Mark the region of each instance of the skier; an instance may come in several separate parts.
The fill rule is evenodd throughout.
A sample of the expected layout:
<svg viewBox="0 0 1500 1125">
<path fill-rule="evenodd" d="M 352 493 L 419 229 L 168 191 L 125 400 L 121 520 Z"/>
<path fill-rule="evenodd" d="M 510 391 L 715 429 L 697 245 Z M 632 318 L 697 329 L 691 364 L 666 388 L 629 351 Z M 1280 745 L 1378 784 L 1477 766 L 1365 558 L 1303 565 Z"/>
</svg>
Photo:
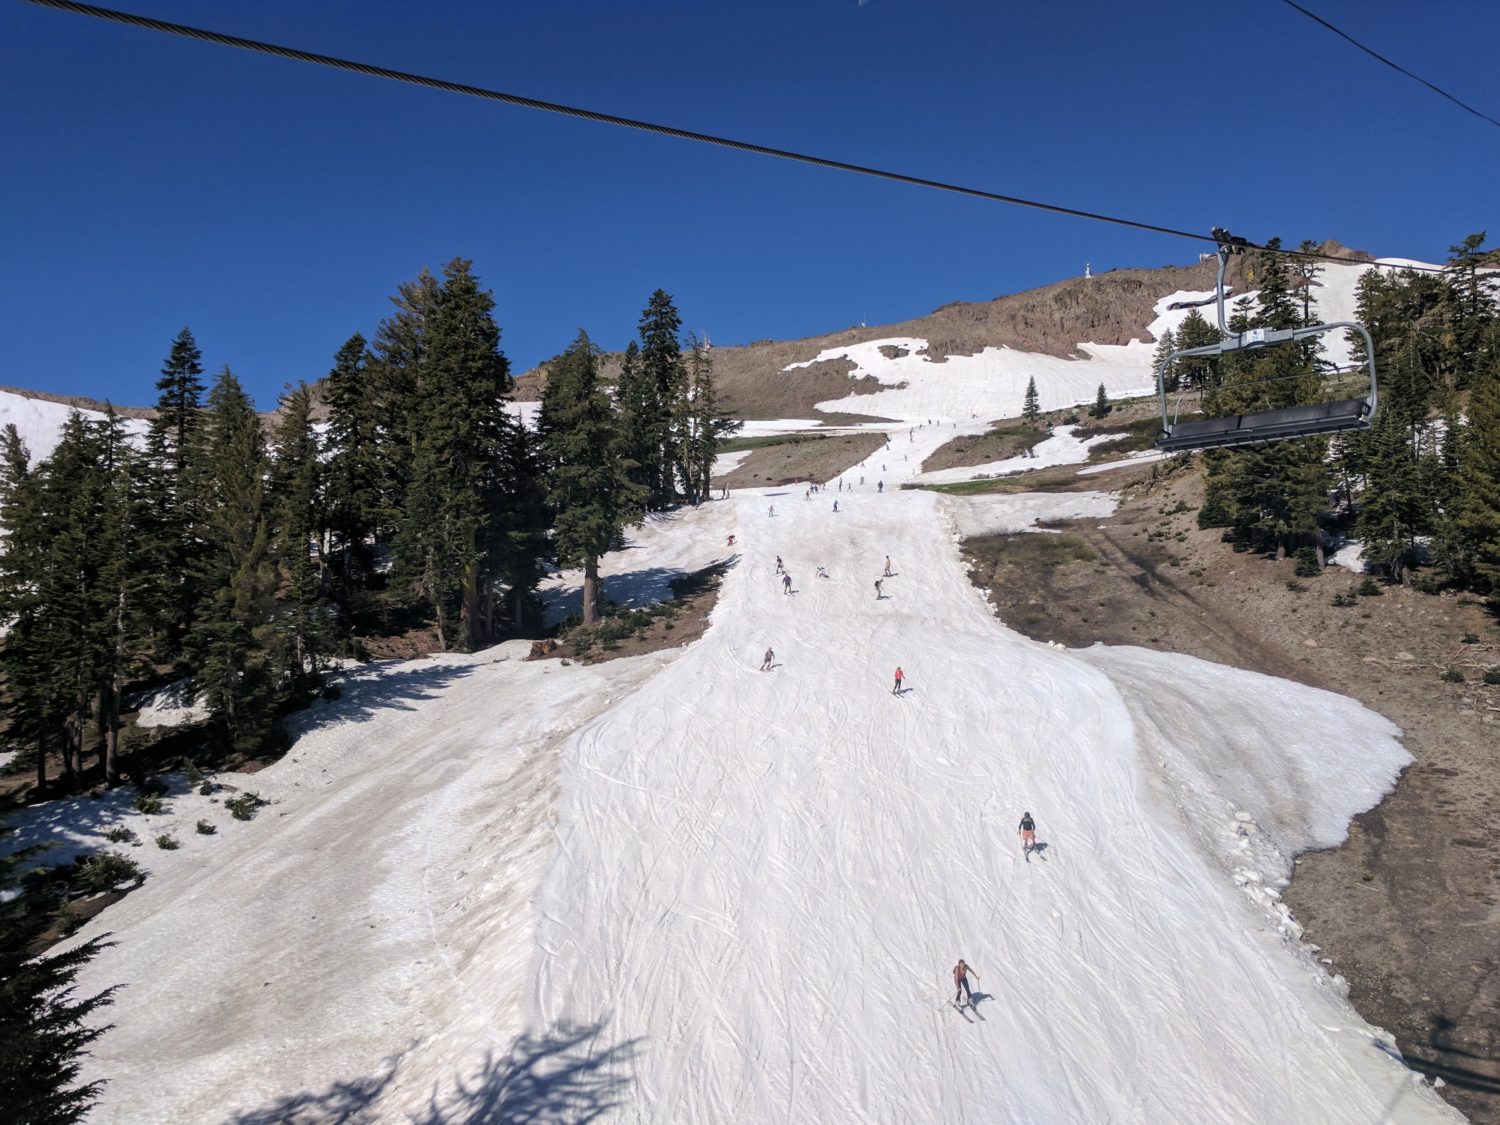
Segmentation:
<svg viewBox="0 0 1500 1125">
<path fill-rule="evenodd" d="M 901 668 L 898 666 L 895 671 L 894 678 L 894 685 L 892 690 L 892 694 L 901 695 L 903 691 L 904 674 Z"/>
<path fill-rule="evenodd" d="M 830 576 L 825 567 L 821 566 L 816 566 L 816 576 L 825 579 L 830 579 Z"/>
<path fill-rule="evenodd" d="M 885 558 L 883 578 L 892 576 L 891 563 L 888 554 Z"/>
<path fill-rule="evenodd" d="M 731 547 L 734 545 L 736 536 L 733 534 L 728 534 L 726 541 L 726 547 Z"/>
<path fill-rule="evenodd" d="M 967 978 L 970 973 L 978 980 L 979 976 L 961 957 L 953 969 L 953 976 L 956 990 L 953 1003 L 957 1007 L 961 1007 L 960 998 L 966 996 L 971 1009 L 974 1005 L 973 997 Z"/>
<path fill-rule="evenodd" d="M 761 671 L 767 671 L 771 670 L 774 662 L 774 653 L 772 648 L 768 647 L 765 653 L 762 664 L 760 668 Z"/>
<path fill-rule="evenodd" d="M 1019 825 L 1019 835 L 1021 840 L 1023 855 L 1029 852 L 1036 845 L 1035 836 L 1035 825 L 1029 811 L 1024 813 Z"/>
<path fill-rule="evenodd" d="M 878 481 L 877 488 L 878 493 L 883 493 L 883 480 Z"/>
<path fill-rule="evenodd" d="M 792 580 L 790 575 L 787 572 L 783 577 L 783 591 L 785 595 L 790 595 L 792 592 Z"/>
<path fill-rule="evenodd" d="M 839 510 L 839 501 L 835 499 L 833 506 L 833 510 L 836 514 Z"/>
<path fill-rule="evenodd" d="M 785 574 L 785 569 L 781 556 L 777 555 L 776 558 L 776 574 Z"/>
<path fill-rule="evenodd" d="M 882 585 L 882 579 L 876 579 L 874 583 L 877 595 L 877 600 L 881 600 L 883 598 Z"/>
<path fill-rule="evenodd" d="M 768 505 L 768 517 L 774 517 L 775 513 L 774 505 Z"/>
</svg>

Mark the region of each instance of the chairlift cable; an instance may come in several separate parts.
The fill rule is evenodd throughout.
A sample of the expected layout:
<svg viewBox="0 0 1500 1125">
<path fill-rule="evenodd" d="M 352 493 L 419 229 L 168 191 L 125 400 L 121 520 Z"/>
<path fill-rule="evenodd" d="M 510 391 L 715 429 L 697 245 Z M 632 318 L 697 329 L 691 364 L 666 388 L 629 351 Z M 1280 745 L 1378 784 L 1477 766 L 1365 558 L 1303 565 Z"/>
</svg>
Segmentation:
<svg viewBox="0 0 1500 1125">
<path fill-rule="evenodd" d="M 1336 26 L 1292 0 L 1282 0 L 1285 4 L 1337 35 L 1386 66 L 1419 83 L 1467 112 L 1496 127 L 1500 127 L 1500 121 L 1469 105 L 1435 84 L 1424 79 L 1370 48 Z"/>
<path fill-rule="evenodd" d="M 909 185 L 1200 242 L 1216 242 L 1213 236 L 912 175 L 661 124 L 336 57 L 69 0 L 23 0 L 31 4 L 145 29 L 432 89 L 691 141 Z M 1276 247 L 1241 240 L 1238 244 L 1244 249 L 1347 264 L 1375 265 L 1348 257 Z M 1443 273 L 1442 269 L 1420 266 L 1401 266 L 1419 272 Z"/>
</svg>

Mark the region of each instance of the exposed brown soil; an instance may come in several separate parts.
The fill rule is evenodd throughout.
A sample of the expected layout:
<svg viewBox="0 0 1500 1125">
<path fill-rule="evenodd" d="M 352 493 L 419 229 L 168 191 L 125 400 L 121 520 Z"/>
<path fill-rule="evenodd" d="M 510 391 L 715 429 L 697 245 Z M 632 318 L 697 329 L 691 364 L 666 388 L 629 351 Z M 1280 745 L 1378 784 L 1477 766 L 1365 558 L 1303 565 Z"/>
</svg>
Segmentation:
<svg viewBox="0 0 1500 1125">
<path fill-rule="evenodd" d="M 921 471 L 928 472 L 951 468 L 978 466 L 1020 455 L 1048 437 L 1046 428 L 1018 424 L 1012 421 L 993 423 L 991 429 L 980 435 L 968 435 L 954 438 L 933 452 L 922 464 Z"/>
<path fill-rule="evenodd" d="M 1346 845 L 1301 857 L 1286 899 L 1313 942 L 1351 984 L 1351 999 L 1364 1017 L 1393 1033 L 1412 1067 L 1445 1080 L 1442 1094 L 1476 1122 L 1500 1123 L 1500 771 L 1500 687 L 1479 683 L 1485 667 L 1500 665 L 1500 628 L 1475 599 L 1392 588 L 1342 609 L 1330 602 L 1356 585 L 1353 575 L 1335 567 L 1314 578 L 1294 578 L 1294 562 L 1234 553 L 1215 530 L 1198 530 L 1194 514 L 1202 498 L 1202 477 L 1196 467 L 1144 477 L 1108 519 L 1063 523 L 1067 542 L 1050 544 L 1033 535 L 975 539 L 964 545 L 977 581 L 988 589 L 1002 620 L 1030 636 L 1081 647 L 1099 641 L 1177 652 L 1291 679 L 1351 696 L 1401 725 L 1414 760 L 1392 796 L 1353 822 Z M 1467 682 L 1443 682 L 1444 671 L 1461 671 Z"/>
<path fill-rule="evenodd" d="M 582 657 L 573 653 L 566 637 L 550 655 L 591 664 L 688 645 L 700 638 L 708 627 L 709 616 L 717 602 L 723 575 L 729 564 L 727 560 L 672 581 L 674 612 L 669 616 L 659 618 L 642 630 L 614 642 L 613 647 L 594 646 Z"/>
<path fill-rule="evenodd" d="M 757 448 L 733 471 L 713 480 L 713 487 L 739 488 L 783 485 L 805 481 L 831 481 L 885 444 L 884 435 L 871 433 L 829 435 L 813 441 L 801 441 Z"/>
</svg>

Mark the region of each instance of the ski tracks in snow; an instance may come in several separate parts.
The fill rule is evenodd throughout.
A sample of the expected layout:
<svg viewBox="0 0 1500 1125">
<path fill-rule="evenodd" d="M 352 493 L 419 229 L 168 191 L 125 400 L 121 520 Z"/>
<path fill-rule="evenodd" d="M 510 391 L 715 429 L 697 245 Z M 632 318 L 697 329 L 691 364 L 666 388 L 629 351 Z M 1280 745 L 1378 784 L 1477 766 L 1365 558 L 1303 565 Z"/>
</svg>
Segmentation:
<svg viewBox="0 0 1500 1125">
<path fill-rule="evenodd" d="M 997 624 L 962 571 L 938 497 L 895 492 L 850 494 L 782 505 L 767 519 L 764 497 L 742 496 L 721 506 L 735 518 L 742 563 L 727 575 L 711 629 L 693 649 L 581 732 L 564 754 L 556 858 L 544 883 L 541 949 L 531 1014 L 538 1026 L 604 1022 L 598 1049 L 639 1037 L 642 1045 L 619 1116 L 629 1121 L 1285 1121 L 1313 1114 L 1329 1122 L 1373 1121 L 1410 1075 L 1354 1037 L 1325 1034 L 1308 1017 L 1325 1005 L 1331 1025 L 1360 1025 L 1306 968 L 1264 909 L 1241 894 L 1142 761 L 1146 753 L 1192 755 L 1203 731 L 1173 719 L 1143 747 L 1136 724 L 1157 706 L 1146 669 L 1036 646 Z M 1235 675 L 1196 678 L 1202 710 L 1254 727 L 1261 686 Z M 958 956 L 976 965 L 992 1021 L 967 1026 L 938 1006 Z M 1037 817 L 1040 840 L 1066 842 L 1045 866 L 1020 861 L 1015 823 L 1027 808 Z M 1403 1120 L 1454 1120 L 1428 1092 L 1402 1101 Z M 887 553 L 899 564 L 878 601 L 872 587 Z M 798 593 L 782 594 L 773 563 L 784 557 Z M 1206 807 L 1211 765 L 1189 775 Z M 893 697 L 890 674 L 903 665 L 908 691 Z M 772 673 L 756 671 L 768 644 L 778 656 Z"/>
</svg>

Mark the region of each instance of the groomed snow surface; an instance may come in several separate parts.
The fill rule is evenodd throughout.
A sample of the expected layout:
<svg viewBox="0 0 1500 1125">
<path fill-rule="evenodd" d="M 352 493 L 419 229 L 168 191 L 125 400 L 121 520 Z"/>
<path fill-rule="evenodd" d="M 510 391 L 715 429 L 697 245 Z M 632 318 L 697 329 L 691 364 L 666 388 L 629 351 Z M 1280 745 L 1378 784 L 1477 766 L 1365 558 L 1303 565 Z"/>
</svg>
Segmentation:
<svg viewBox="0 0 1500 1125">
<path fill-rule="evenodd" d="M 85 1076 L 111 1080 L 93 1121 L 578 1120 L 595 1111 L 625 1121 L 966 1122 L 1342 1122 L 1459 1120 L 1395 1060 L 1302 945 L 1276 899 L 1294 851 L 1340 841 L 1350 815 L 1378 801 L 1407 759 L 1389 722 L 1338 696 L 1196 660 L 1131 649 L 1064 651 L 1030 642 L 995 620 L 964 574 L 954 543 L 961 532 L 1109 511 L 1104 495 L 956 498 L 867 488 L 832 501 L 757 490 L 658 522 L 605 565 L 622 597 L 652 572 L 719 554 L 730 531 L 738 538 L 709 632 L 692 647 L 590 667 L 524 660 L 520 641 L 481 654 L 369 666 L 349 673 L 342 698 L 311 710 L 289 756 L 241 784 L 273 802 L 256 818 L 152 856 L 152 878 L 81 933 L 115 936 L 82 976 L 84 989 L 123 984 Z M 962 956 L 980 973 L 978 1019 L 948 1007 L 950 966 Z M 1026 861 L 1016 845 L 1015 822 L 1029 809 L 1047 847 Z M 772 560 L 785 558 L 797 592 L 783 595 Z M 890 694 L 895 664 L 905 666 L 908 691 Z M 874 591 L 887 552 L 895 574 Z M 777 667 L 757 671 L 768 644 Z"/>
<path fill-rule="evenodd" d="M 133 812 L 122 796 L 43 805 L 18 818 L 23 840 L 84 847 L 115 822 L 135 827 L 149 879 L 79 932 L 114 940 L 81 974 L 82 990 L 121 986 L 82 1078 L 109 1080 L 92 1122 L 548 1121 L 753 1122 L 1423 1122 L 1460 1120 L 1350 1007 L 1278 900 L 1296 851 L 1339 843 L 1351 816 L 1377 803 L 1409 759 L 1389 722 L 1344 697 L 1179 656 L 1102 645 L 1077 652 L 1031 642 L 998 622 L 962 569 L 959 537 L 1111 512 L 1108 494 L 948 496 L 898 489 L 942 443 L 1017 411 L 1027 372 L 1005 348 L 931 365 L 914 350 L 893 362 L 866 344 L 856 357 L 892 387 L 827 405 L 888 417 L 886 444 L 813 496 L 802 487 L 752 490 L 652 521 L 603 562 L 606 597 L 624 606 L 666 596 L 671 577 L 728 562 L 710 629 L 692 646 L 590 666 L 524 659 L 528 645 L 348 670 L 341 697 L 303 712 L 290 754 L 254 776 L 217 778 L 271 802 L 246 823 L 179 783 L 159 818 Z M 1112 394 L 1149 383 L 1149 344 L 1034 367 L 1044 408 L 1093 398 L 1103 370 Z M 950 967 L 962 956 L 978 971 L 976 1013 L 953 1009 Z M 562 572 L 544 586 L 555 618 L 577 607 L 578 575 Z M 1043 849 L 1022 856 L 1015 825 L 1028 810 Z M 1047 458 L 1088 456 L 1061 428 Z M 154 700 L 160 722 L 183 718 L 181 699 Z M 786 560 L 795 593 L 783 594 L 773 561 Z M 178 836 L 175 852 L 148 843 L 161 830 Z M 898 663 L 908 690 L 890 692 Z"/>
</svg>

